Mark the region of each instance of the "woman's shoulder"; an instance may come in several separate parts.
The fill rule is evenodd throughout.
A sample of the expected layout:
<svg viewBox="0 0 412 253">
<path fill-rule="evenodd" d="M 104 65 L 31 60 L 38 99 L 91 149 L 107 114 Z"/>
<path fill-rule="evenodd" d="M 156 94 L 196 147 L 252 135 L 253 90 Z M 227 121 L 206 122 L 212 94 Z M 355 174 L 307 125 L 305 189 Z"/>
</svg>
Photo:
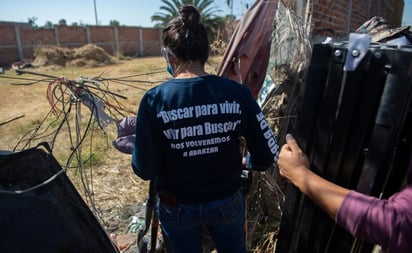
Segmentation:
<svg viewBox="0 0 412 253">
<path fill-rule="evenodd" d="M 165 81 L 164 81 L 161 83 L 153 87 L 152 87 L 146 91 L 146 94 L 155 94 L 161 92 L 163 90 L 168 89 L 171 85 L 175 85 L 176 83 L 175 79 L 170 79 Z"/>
<path fill-rule="evenodd" d="M 226 77 L 214 75 L 210 75 L 211 78 L 214 78 L 219 81 L 225 84 L 241 90 L 248 91 L 250 91 L 249 87 L 245 85 L 234 80 L 230 79 Z"/>
</svg>

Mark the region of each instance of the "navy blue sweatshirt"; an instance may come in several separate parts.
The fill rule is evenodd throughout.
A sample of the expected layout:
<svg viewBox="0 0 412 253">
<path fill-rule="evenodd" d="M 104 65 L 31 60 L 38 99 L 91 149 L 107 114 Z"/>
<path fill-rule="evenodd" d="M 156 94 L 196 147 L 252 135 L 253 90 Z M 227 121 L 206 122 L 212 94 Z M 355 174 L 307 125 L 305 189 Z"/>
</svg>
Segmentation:
<svg viewBox="0 0 412 253">
<path fill-rule="evenodd" d="M 178 201 L 184 203 L 200 203 L 222 199 L 238 191 L 241 187 L 242 156 L 240 152 L 239 137 L 245 137 L 251 157 L 252 169 L 262 171 L 268 169 L 277 159 L 279 148 L 272 130 L 265 119 L 261 110 L 247 87 L 231 80 L 213 75 L 208 76 L 182 79 L 172 79 L 146 92 L 140 103 L 136 121 L 136 140 L 132 156 L 132 166 L 135 173 L 144 180 L 154 180 L 157 192 L 164 192 L 177 197 Z"/>
</svg>

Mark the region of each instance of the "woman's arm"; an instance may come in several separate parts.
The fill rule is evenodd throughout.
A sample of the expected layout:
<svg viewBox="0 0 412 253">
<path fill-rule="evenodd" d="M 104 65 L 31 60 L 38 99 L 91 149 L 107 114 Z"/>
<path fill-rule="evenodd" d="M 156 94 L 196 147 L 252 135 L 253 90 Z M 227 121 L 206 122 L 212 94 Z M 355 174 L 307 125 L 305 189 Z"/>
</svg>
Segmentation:
<svg viewBox="0 0 412 253">
<path fill-rule="evenodd" d="M 334 219 L 344 199 L 350 190 L 335 184 L 319 176 L 310 170 L 310 164 L 308 159 L 301 149 L 292 135 L 288 134 L 286 137 L 286 144 L 283 145 L 279 155 L 278 164 L 281 176 L 282 176 L 288 179 L 315 203 Z"/>
<path fill-rule="evenodd" d="M 337 223 L 352 234 L 370 242 L 380 244 L 385 251 L 390 252 L 410 252 L 412 245 L 412 187 L 410 184 L 400 192 L 394 195 L 388 200 L 383 200 L 346 189 L 322 178 L 310 170 L 310 164 L 308 159 L 291 135 L 287 135 L 286 139 L 286 143 L 282 148 L 279 155 L 278 163 L 281 175 L 287 178 L 314 202 L 333 218 Z"/>
</svg>

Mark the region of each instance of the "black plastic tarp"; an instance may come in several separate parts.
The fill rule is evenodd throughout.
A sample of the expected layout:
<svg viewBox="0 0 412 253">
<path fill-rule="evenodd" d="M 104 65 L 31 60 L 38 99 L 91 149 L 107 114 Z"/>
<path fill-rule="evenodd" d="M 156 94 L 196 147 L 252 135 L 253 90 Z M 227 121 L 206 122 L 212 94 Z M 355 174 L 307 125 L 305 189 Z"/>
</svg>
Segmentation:
<svg viewBox="0 0 412 253">
<path fill-rule="evenodd" d="M 4 253 L 11 252 L 40 252 L 44 253 L 69 252 L 119 252 L 117 248 L 68 178 L 65 172 L 44 144 L 38 147 L 15 153 L 0 155 L 0 252 Z"/>
</svg>

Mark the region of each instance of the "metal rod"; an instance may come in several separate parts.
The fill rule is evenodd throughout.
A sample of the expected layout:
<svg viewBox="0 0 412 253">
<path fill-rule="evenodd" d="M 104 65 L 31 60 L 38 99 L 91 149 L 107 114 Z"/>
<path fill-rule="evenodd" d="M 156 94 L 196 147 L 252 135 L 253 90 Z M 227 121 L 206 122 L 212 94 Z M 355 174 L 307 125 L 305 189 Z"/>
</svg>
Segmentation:
<svg viewBox="0 0 412 253">
<path fill-rule="evenodd" d="M 95 18 L 96 26 L 98 26 L 98 20 L 97 11 L 96 4 L 96 0 L 94 0 L 94 6 Z"/>
</svg>

